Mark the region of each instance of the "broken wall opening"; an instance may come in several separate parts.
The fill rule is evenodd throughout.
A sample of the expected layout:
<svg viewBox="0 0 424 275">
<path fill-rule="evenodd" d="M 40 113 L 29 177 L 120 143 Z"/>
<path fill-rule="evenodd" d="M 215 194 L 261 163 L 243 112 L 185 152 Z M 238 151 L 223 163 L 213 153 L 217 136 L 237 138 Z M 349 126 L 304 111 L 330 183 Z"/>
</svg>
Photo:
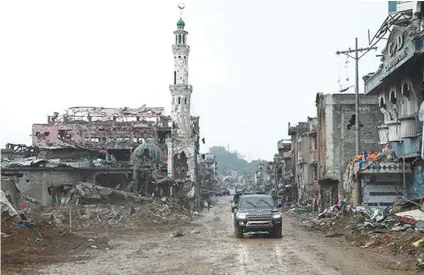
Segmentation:
<svg viewBox="0 0 424 275">
<path fill-rule="evenodd" d="M 174 178 L 176 179 L 180 179 L 185 180 L 187 177 L 188 167 L 187 158 L 185 152 L 182 152 L 178 154 L 175 154 L 173 158 L 174 170 Z"/>
<path fill-rule="evenodd" d="M 131 155 L 131 150 L 129 149 L 109 149 L 108 152 L 109 155 L 115 157 L 113 158 L 117 161 L 130 161 Z"/>
<path fill-rule="evenodd" d="M 338 201 L 338 187 L 339 181 L 330 179 L 324 179 L 319 181 L 319 211 L 323 211 L 324 209 L 328 208 L 333 205 Z"/>
<path fill-rule="evenodd" d="M 95 178 L 95 183 L 96 183 L 102 186 L 114 189 L 115 188 L 119 185 L 124 186 L 128 184 L 130 180 L 127 174 L 123 173 L 117 173 L 109 174 L 111 173 L 106 173 L 104 174 L 97 174 Z"/>
</svg>

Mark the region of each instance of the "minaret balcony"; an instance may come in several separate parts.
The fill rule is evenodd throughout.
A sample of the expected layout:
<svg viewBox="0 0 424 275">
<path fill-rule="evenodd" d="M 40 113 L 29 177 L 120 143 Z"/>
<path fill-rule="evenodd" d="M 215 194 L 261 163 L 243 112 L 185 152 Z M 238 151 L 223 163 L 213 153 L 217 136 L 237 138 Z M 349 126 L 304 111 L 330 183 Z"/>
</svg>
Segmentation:
<svg viewBox="0 0 424 275">
<path fill-rule="evenodd" d="M 193 89 L 192 86 L 193 85 L 183 84 L 172 84 L 174 85 L 169 85 L 169 90 L 170 88 L 171 92 L 182 91 L 180 92 L 189 91 L 191 93 Z"/>
</svg>

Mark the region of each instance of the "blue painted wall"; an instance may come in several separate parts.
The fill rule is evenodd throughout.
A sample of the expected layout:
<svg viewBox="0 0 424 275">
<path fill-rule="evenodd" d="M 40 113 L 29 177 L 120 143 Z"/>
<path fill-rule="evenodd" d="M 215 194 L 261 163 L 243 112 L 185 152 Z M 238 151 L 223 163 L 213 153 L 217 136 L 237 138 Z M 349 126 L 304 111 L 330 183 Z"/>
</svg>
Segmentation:
<svg viewBox="0 0 424 275">
<path fill-rule="evenodd" d="M 391 142 L 391 145 L 395 156 L 397 157 L 401 157 L 405 154 L 407 158 L 410 157 L 420 156 L 421 150 L 421 140 L 422 140 L 421 136 L 417 136 L 419 137 L 410 138 L 406 138 L 401 142 Z"/>
<path fill-rule="evenodd" d="M 413 169 L 413 174 L 408 184 L 407 197 L 408 199 L 412 199 L 419 198 L 424 196 L 424 167 L 422 166 L 415 166 Z"/>
</svg>

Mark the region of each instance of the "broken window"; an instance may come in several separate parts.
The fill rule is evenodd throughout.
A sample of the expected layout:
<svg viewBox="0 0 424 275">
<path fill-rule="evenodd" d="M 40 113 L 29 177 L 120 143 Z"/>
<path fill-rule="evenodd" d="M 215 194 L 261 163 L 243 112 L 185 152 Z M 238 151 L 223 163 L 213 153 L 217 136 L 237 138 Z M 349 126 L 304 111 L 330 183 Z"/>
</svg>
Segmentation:
<svg viewBox="0 0 424 275">
<path fill-rule="evenodd" d="M 59 139 L 65 140 L 66 139 L 72 139 L 72 135 L 67 132 L 67 130 L 58 130 L 58 135 Z"/>
<path fill-rule="evenodd" d="M 385 108 L 385 101 L 383 96 L 381 97 L 380 98 L 379 103 L 379 107 L 384 108 Z"/>
<path fill-rule="evenodd" d="M 389 99 L 392 104 L 396 104 L 396 94 L 394 90 L 393 89 L 390 93 L 390 95 Z"/>
</svg>

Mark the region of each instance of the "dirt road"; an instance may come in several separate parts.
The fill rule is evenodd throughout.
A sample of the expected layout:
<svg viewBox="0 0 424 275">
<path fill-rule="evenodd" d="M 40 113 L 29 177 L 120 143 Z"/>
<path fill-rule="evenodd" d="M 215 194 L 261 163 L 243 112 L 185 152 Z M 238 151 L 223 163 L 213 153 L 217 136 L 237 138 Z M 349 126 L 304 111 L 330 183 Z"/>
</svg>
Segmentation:
<svg viewBox="0 0 424 275">
<path fill-rule="evenodd" d="M 96 251 L 96 257 L 90 260 L 62 264 L 47 267 L 40 273 L 45 275 L 56 274 L 70 275 L 97 274 L 107 275 L 112 274 L 246 274 L 337 275 L 369 275 L 412 274 L 398 270 L 400 266 L 394 258 L 377 254 L 351 247 L 336 239 L 323 237 L 312 232 L 305 231 L 294 218 L 285 217 L 283 228 L 283 239 L 274 239 L 263 236 L 247 236 L 243 239 L 236 239 L 233 232 L 232 217 L 230 210 L 230 197 L 224 197 L 219 199 L 217 204 L 209 211 L 203 212 L 194 225 L 181 228 L 185 235 L 181 237 L 173 237 L 169 235 L 174 231 L 155 230 L 157 232 L 132 232 L 119 236 L 110 236 L 112 249 L 101 251 Z M 194 230 L 199 231 L 189 233 Z"/>
</svg>

